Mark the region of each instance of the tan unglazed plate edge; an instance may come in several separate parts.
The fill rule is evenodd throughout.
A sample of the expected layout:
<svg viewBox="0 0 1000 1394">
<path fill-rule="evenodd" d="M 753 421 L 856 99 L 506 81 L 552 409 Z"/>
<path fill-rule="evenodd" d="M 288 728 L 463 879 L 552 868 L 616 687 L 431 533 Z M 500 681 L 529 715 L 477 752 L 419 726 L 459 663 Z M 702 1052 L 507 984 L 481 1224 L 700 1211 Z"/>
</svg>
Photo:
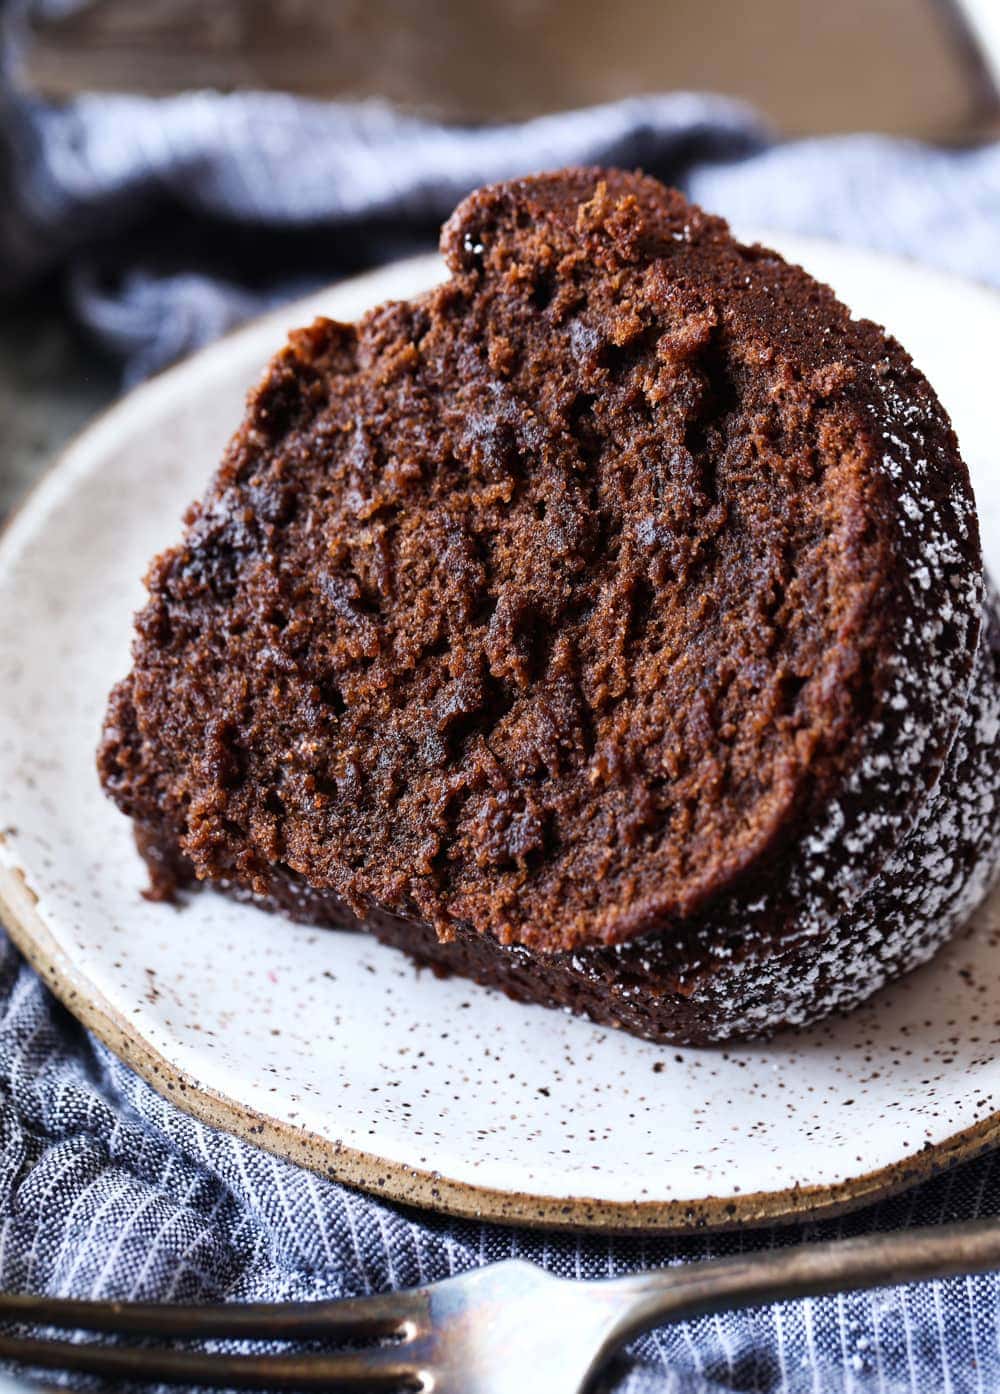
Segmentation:
<svg viewBox="0 0 1000 1394">
<path fill-rule="evenodd" d="M 329 1141 L 316 1133 L 301 1131 L 240 1105 L 237 1101 L 205 1088 L 197 1079 L 178 1071 L 116 1012 L 69 963 L 35 910 L 36 898 L 25 876 L 0 868 L 0 914 L 11 938 L 64 1006 L 160 1094 L 202 1122 L 227 1131 L 313 1171 L 387 1199 L 464 1218 L 551 1228 L 594 1228 L 622 1232 L 682 1232 L 692 1228 L 725 1229 L 836 1216 L 898 1192 L 949 1167 L 978 1155 L 1000 1142 L 1000 1112 L 909 1159 L 830 1187 L 796 1187 L 782 1191 L 707 1197 L 702 1201 L 620 1203 L 577 1197 L 561 1199 L 476 1188 L 427 1171 L 403 1166 Z"/>
<path fill-rule="evenodd" d="M 726 1228 L 836 1215 L 901 1190 L 956 1163 L 977 1155 L 1000 1142 L 1000 1111 L 996 1111 L 907 1155 L 831 1184 L 796 1184 L 781 1188 L 677 1199 L 625 1200 L 577 1193 L 559 1196 L 481 1185 L 428 1168 L 403 1164 L 244 1104 L 171 1060 L 88 977 L 85 960 L 74 959 L 41 914 L 33 869 L 9 857 L 0 860 L 0 914 L 14 942 L 64 1005 L 92 1032 L 164 1097 L 206 1124 L 219 1127 L 296 1163 L 381 1197 L 466 1218 L 556 1228 L 595 1228 L 620 1231 L 683 1231 L 693 1227 Z M 134 393 L 129 402 L 167 380 L 189 379 L 197 365 L 251 335 L 281 339 L 277 329 L 306 321 L 321 308 L 320 297 L 311 297 L 234 334 Z M 837 285 L 833 271 L 842 257 L 868 267 L 873 275 L 897 270 L 913 277 L 924 274 L 894 262 L 799 240 L 774 237 L 768 239 Z M 407 284 L 428 280 L 430 261 L 423 258 L 349 283 L 357 308 L 405 291 Z M 121 404 L 90 427 L 70 446 L 18 513 L 26 514 L 38 492 L 68 462 L 81 442 L 122 409 Z M 957 281 L 951 283 L 956 294 L 991 296 Z M 343 302 L 344 286 L 324 294 Z M 947 277 L 935 277 L 939 290 L 947 289 Z M 0 542 L 0 584 L 3 580 L 3 546 Z M 1000 327 L 1000 302 L 991 307 Z M 108 687 L 118 673 L 107 673 Z"/>
</svg>

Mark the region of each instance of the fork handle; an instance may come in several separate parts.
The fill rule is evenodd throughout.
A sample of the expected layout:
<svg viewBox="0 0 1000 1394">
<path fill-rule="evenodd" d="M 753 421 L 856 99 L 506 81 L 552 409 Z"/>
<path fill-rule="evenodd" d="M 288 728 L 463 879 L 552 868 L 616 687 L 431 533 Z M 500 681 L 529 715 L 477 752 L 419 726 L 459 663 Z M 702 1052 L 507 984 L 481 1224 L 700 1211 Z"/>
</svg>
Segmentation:
<svg viewBox="0 0 1000 1394">
<path fill-rule="evenodd" d="M 815 1244 L 801 1244 L 778 1251 L 701 1262 L 603 1281 L 601 1286 L 623 1306 L 606 1348 L 665 1322 L 784 1300 L 1000 1269 L 1000 1219 L 992 1217 L 964 1223 L 879 1234 Z"/>
</svg>

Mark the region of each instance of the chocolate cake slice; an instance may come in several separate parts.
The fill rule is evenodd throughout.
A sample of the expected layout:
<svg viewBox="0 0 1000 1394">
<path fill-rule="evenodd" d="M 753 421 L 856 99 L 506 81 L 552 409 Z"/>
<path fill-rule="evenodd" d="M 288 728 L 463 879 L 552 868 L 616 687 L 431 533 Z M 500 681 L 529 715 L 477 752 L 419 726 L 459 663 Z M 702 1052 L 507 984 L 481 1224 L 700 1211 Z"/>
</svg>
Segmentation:
<svg viewBox="0 0 1000 1394">
<path fill-rule="evenodd" d="M 323 320 L 293 334 L 250 397 L 247 415 L 179 545 L 152 562 L 130 676 L 113 692 L 98 763 L 106 790 L 132 819 L 160 895 L 195 877 L 310 922 L 363 926 L 419 959 L 658 1040 L 702 1042 L 761 1033 L 853 1004 L 933 952 L 984 895 L 998 862 L 1000 642 L 985 590 L 972 488 L 944 410 L 903 349 L 873 323 L 854 320 L 828 289 L 763 247 L 737 244 L 724 224 L 642 175 L 584 168 L 483 189 L 460 205 L 441 237 L 452 279 L 417 301 L 380 306 L 355 326 Z"/>
</svg>

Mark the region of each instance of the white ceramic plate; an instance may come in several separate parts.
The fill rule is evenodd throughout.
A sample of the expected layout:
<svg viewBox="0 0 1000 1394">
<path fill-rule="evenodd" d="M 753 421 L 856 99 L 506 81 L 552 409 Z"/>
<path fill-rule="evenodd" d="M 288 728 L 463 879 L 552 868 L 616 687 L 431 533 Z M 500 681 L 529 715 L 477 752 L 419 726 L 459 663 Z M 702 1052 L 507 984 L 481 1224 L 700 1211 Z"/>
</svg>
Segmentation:
<svg viewBox="0 0 1000 1394">
<path fill-rule="evenodd" d="M 240 415 L 245 391 L 289 327 L 322 312 L 347 320 L 378 301 L 419 292 L 441 274 L 437 258 L 422 258 L 337 287 L 243 330 L 136 392 L 78 438 L 14 520 L 0 547 L 0 898 L 11 933 L 74 1012 L 182 1107 L 312 1167 L 388 1196 L 464 1214 L 558 1225 L 660 1228 L 752 1222 L 855 1205 L 989 1144 L 1000 1132 L 1000 980 L 993 959 L 1000 918 L 998 897 L 939 959 L 848 1017 L 767 1043 L 714 1051 L 662 1048 L 453 979 L 441 981 L 363 935 L 304 929 L 206 892 L 180 910 L 141 899 L 144 875 L 126 823 L 99 791 L 92 761 L 107 690 L 127 669 L 131 614 L 143 598 L 140 578 L 151 555 L 177 537 L 182 509 L 203 487 Z M 885 323 L 910 347 L 954 416 L 977 489 L 988 558 L 1000 574 L 1000 477 L 994 426 L 1000 301 L 989 292 L 904 264 L 818 243 L 776 238 L 779 247 L 835 286 L 852 307 Z"/>
</svg>

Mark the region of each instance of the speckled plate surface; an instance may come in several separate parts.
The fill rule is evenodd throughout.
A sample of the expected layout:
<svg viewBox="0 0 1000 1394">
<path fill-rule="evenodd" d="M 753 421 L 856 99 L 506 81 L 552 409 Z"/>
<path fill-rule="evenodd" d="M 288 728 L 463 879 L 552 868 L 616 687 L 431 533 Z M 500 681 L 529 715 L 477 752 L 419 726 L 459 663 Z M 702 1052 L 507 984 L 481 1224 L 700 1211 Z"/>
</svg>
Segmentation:
<svg viewBox="0 0 1000 1394">
<path fill-rule="evenodd" d="M 994 963 L 1000 911 L 998 895 L 941 957 L 851 1016 L 764 1044 L 700 1051 L 659 1047 L 459 981 L 437 979 L 363 935 L 311 931 L 204 892 L 180 910 L 141 899 L 144 875 L 126 822 L 99 793 L 92 758 L 107 690 L 127 668 L 131 613 L 142 600 L 141 577 L 150 555 L 177 537 L 179 514 L 203 486 L 241 412 L 243 394 L 288 328 L 321 312 L 347 319 L 382 299 L 417 293 L 441 274 L 436 258 L 421 258 L 338 287 L 249 327 L 139 390 L 79 437 L 11 524 L 0 546 L 0 908 L 12 934 L 71 1010 L 181 1107 L 309 1166 L 387 1196 L 462 1214 L 556 1225 L 662 1229 L 754 1222 L 845 1208 L 897 1187 L 1000 1139 L 1000 978 Z M 915 267 L 817 243 L 774 239 L 788 254 L 831 283 L 854 308 L 887 324 L 910 348 L 953 414 L 977 488 L 988 559 L 1000 575 L 1000 464 L 993 422 L 1000 297 Z"/>
</svg>

